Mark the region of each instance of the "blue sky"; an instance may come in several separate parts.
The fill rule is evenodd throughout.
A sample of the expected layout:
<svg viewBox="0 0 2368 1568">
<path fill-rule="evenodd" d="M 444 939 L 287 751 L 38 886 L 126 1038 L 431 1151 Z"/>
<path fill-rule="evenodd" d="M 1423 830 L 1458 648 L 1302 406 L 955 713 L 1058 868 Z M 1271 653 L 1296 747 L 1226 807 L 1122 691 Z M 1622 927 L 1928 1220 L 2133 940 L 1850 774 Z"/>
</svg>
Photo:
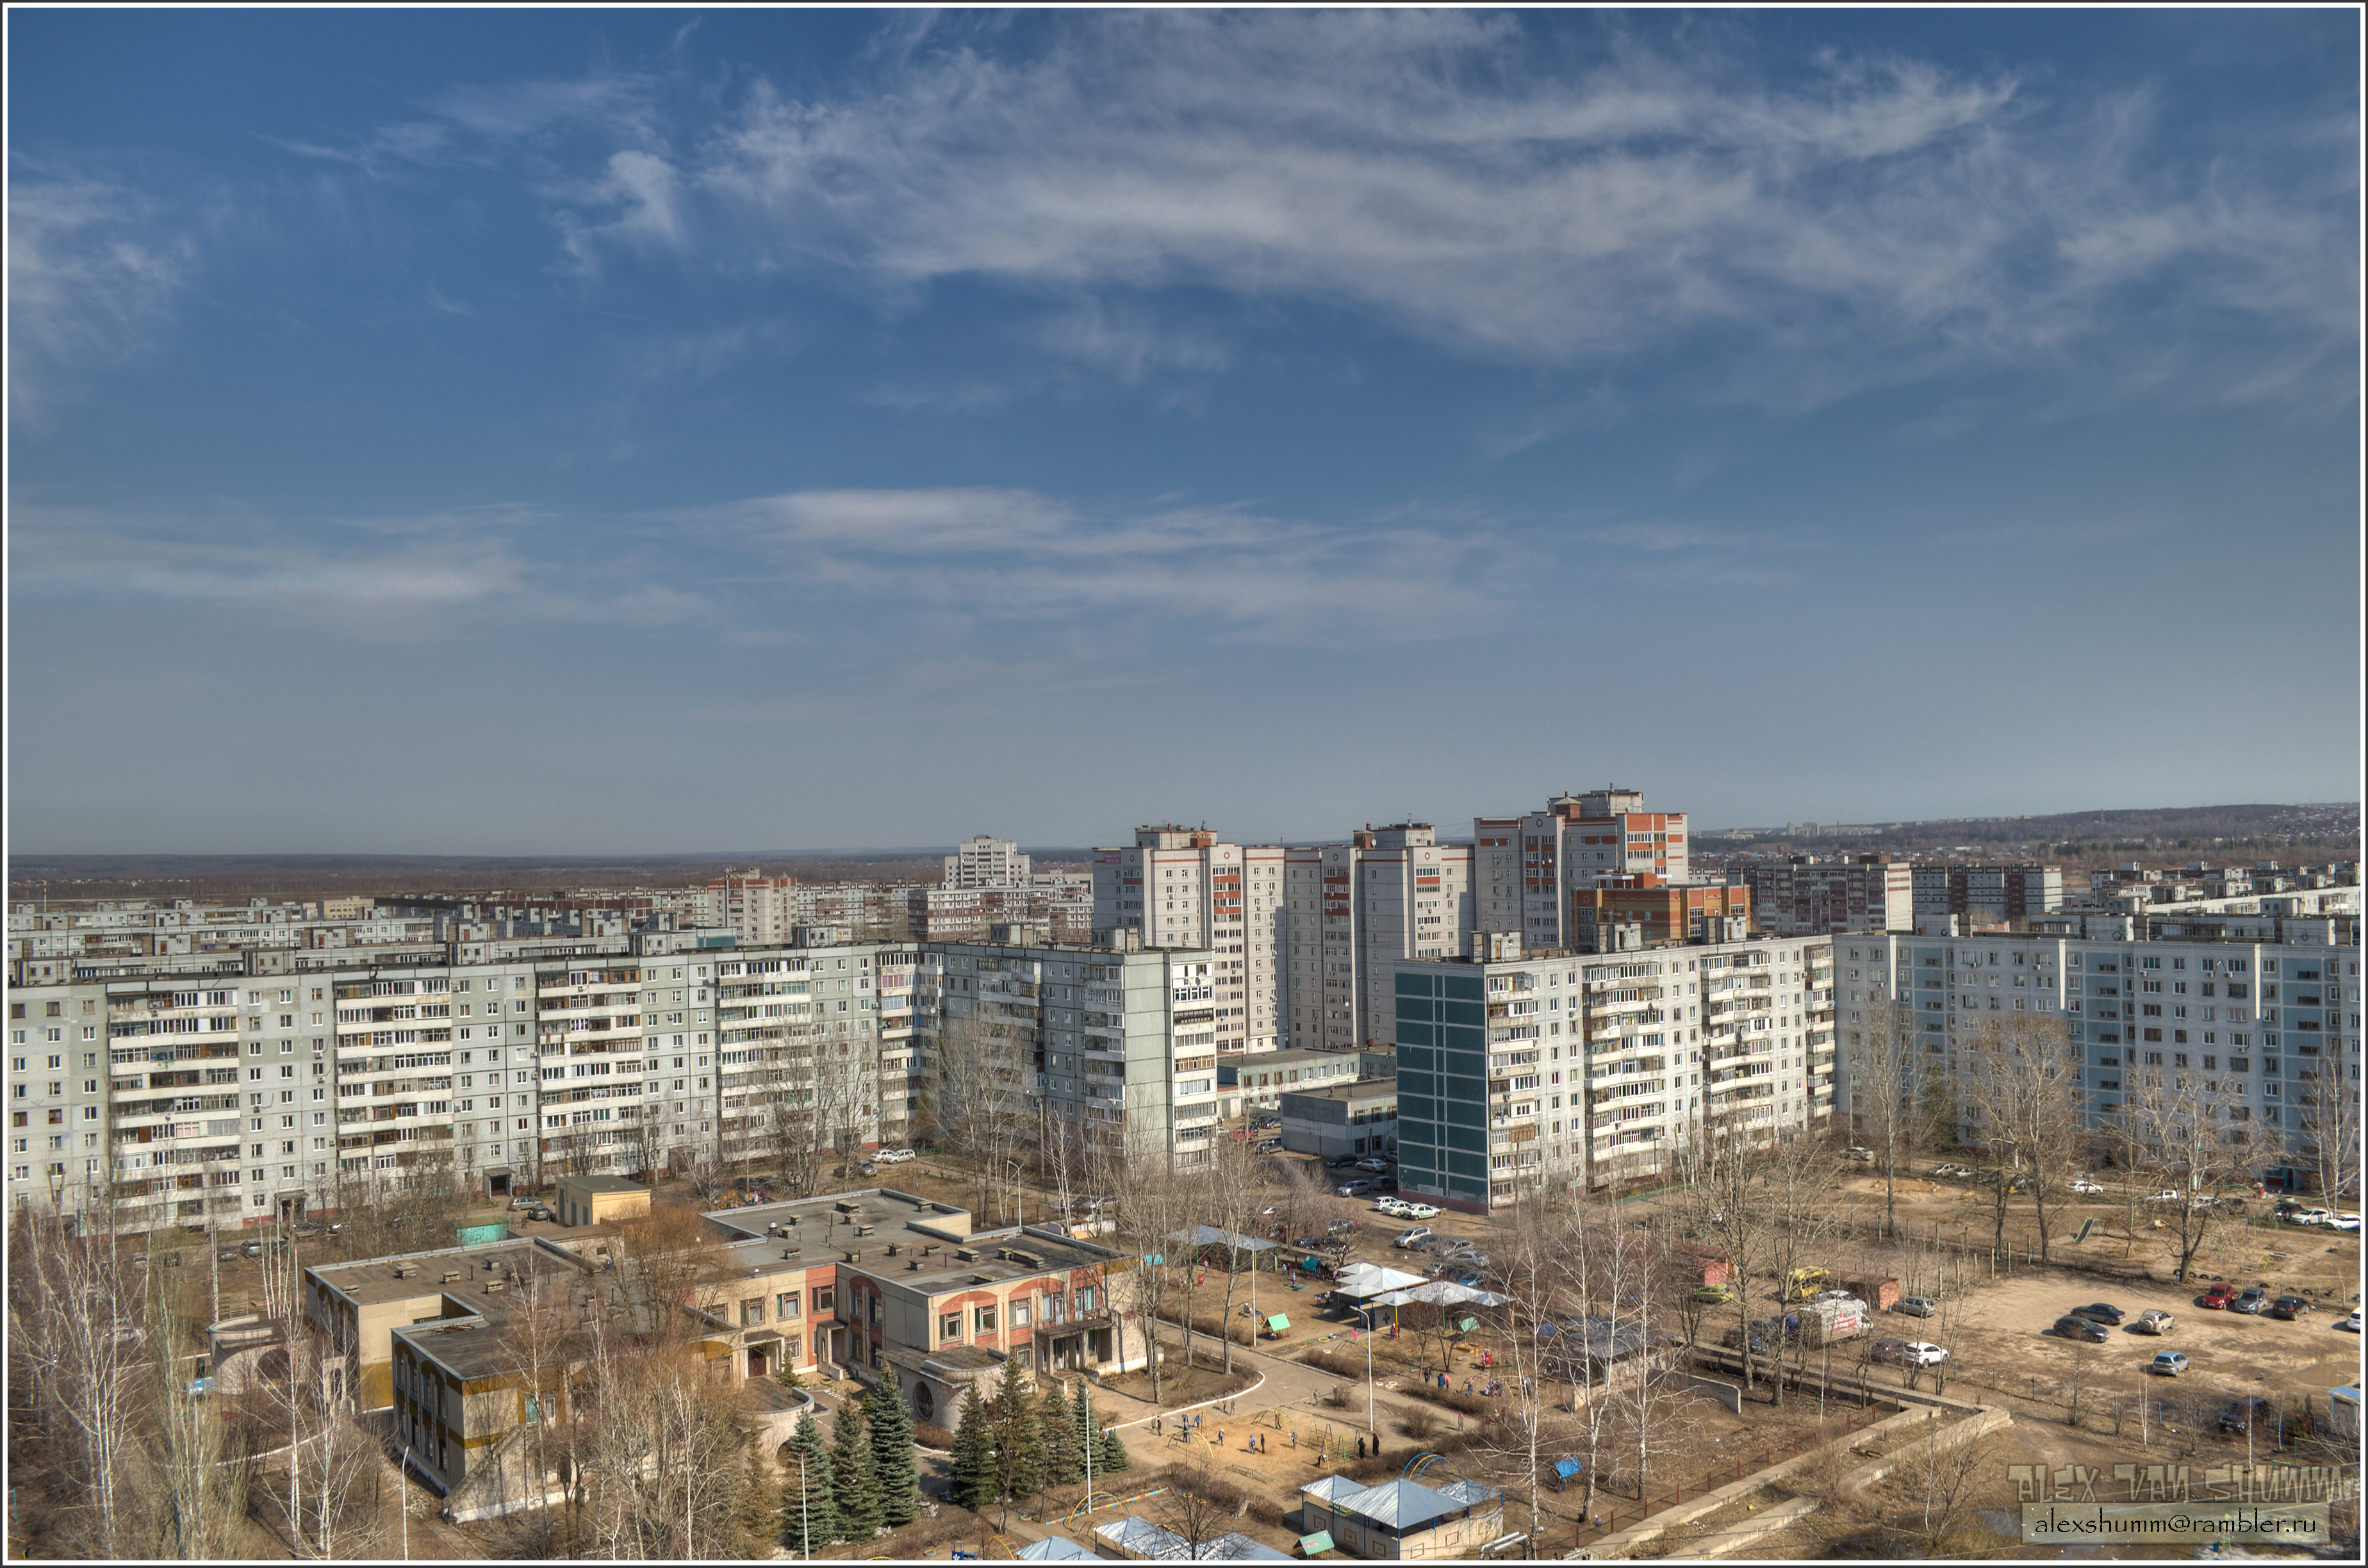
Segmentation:
<svg viewBox="0 0 2368 1568">
<path fill-rule="evenodd" d="M 1448 828 L 1613 779 L 1708 826 L 2358 796 L 2360 17 L 2353 11 L 968 13 L 17 10 L 9 11 L 9 834 L 18 849 L 546 853 L 912 845 L 988 832 L 1042 844 L 1110 843 L 1148 819 L 1301 839 L 1412 814 Z"/>
</svg>

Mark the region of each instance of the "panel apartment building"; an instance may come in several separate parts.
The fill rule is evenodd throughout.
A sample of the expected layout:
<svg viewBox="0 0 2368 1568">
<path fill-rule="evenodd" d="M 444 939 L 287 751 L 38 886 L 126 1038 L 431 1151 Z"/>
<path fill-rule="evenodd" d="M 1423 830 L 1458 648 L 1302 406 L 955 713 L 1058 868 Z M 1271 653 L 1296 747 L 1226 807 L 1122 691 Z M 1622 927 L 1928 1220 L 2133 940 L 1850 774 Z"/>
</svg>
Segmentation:
<svg viewBox="0 0 2368 1568">
<path fill-rule="evenodd" d="M 1568 893 L 1592 889 L 1604 880 L 1648 874 L 1666 883 L 1690 881 L 1688 820 L 1683 812 L 1646 812 L 1642 792 L 1615 786 L 1577 795 L 1560 795 L 1540 812 L 1522 815 L 1474 819 L 1474 928 L 1486 931 L 1519 931 L 1526 948 L 1576 948 Z"/>
<path fill-rule="evenodd" d="M 1916 929 L 1931 917 L 1956 915 L 1961 930 L 1981 925 L 1998 926 L 2059 909 L 2065 902 L 2061 867 L 2034 864 L 1992 865 L 1958 865 L 1915 866 L 1912 874 L 1915 923 L 1907 929 Z"/>
<path fill-rule="evenodd" d="M 2080 1063 L 2079 1090 L 2085 1123 L 2101 1129 L 2150 1076 L 2196 1084 L 2214 1119 L 2271 1134 L 2284 1151 L 2266 1156 L 2258 1176 L 2277 1185 L 2309 1190 L 2316 1182 L 2312 1144 L 2318 1126 L 2334 1120 L 2332 1097 L 2361 1095 L 2361 996 L 2358 889 L 2196 906 L 2164 905 L 2146 917 L 2067 911 L 2034 918 L 2029 929 L 1878 935 L 1837 938 L 1845 1114 L 1851 1114 L 1849 1067 L 1852 1049 L 1862 1047 L 1867 1006 L 1892 997 L 1914 1013 L 1916 1038 L 1941 1074 L 1954 1073 L 1984 1020 L 2027 1011 L 2061 1021 Z"/>
<path fill-rule="evenodd" d="M 1577 1185 L 1590 1190 L 1664 1177 L 1687 1149 L 1723 1132 L 1766 1139 L 1823 1127 L 1832 1112 L 1835 1063 L 1833 948 L 1830 937 L 1759 938 L 1694 945 L 1673 943 L 1617 954 L 1520 951 L 1513 936 L 1479 935 L 1470 958 L 1401 960 L 1393 970 L 1394 1009 L 1398 1047 L 1399 1177 L 1403 1190 L 1474 1212 L 1508 1204 L 1532 1191 Z"/>
<path fill-rule="evenodd" d="M 1849 857 L 1795 856 L 1782 863 L 1748 866 L 1729 872 L 1729 881 L 1748 887 L 1754 918 L 1760 928 L 1782 936 L 1915 929 L 1917 907 L 1916 874 L 1909 865 L 1885 854 Z"/>
</svg>

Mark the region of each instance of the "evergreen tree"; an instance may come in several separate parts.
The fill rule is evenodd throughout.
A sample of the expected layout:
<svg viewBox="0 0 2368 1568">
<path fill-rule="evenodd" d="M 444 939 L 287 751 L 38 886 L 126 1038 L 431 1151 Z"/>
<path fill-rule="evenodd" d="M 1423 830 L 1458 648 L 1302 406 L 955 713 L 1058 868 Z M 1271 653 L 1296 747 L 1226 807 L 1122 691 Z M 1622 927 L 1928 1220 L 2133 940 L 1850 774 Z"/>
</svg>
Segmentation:
<svg viewBox="0 0 2368 1568">
<path fill-rule="evenodd" d="M 834 1494 L 842 1540 L 860 1543 L 871 1540 L 881 1522 L 881 1500 L 876 1472 L 860 1404 L 848 1400 L 835 1415 L 831 1457 Z"/>
<path fill-rule="evenodd" d="M 789 1446 L 791 1451 L 782 1495 L 782 1540 L 792 1551 L 807 1554 L 820 1545 L 838 1539 L 839 1533 L 830 1459 L 810 1410 L 801 1414 Z"/>
<path fill-rule="evenodd" d="M 780 1490 L 753 1445 L 746 1450 L 743 1471 L 735 1503 L 734 1517 L 738 1529 L 738 1555 L 744 1558 L 769 1559 L 773 1556 L 778 1532 Z"/>
<path fill-rule="evenodd" d="M 1128 1470 L 1132 1465 L 1131 1455 L 1114 1428 L 1103 1433 L 1100 1437 L 1100 1446 L 1098 1450 L 1096 1467 L 1097 1478 Z"/>
<path fill-rule="evenodd" d="M 871 1389 L 864 1401 L 874 1470 L 881 1495 L 881 1522 L 894 1528 L 910 1522 L 918 1514 L 917 1460 L 913 1444 L 913 1422 L 904 1396 L 894 1374 L 886 1374 Z"/>
<path fill-rule="evenodd" d="M 1015 1361 L 1006 1361 L 1003 1381 L 991 1403 L 990 1421 L 997 1452 L 999 1494 L 1006 1502 L 1035 1496 L 1045 1485 L 1043 1443 L 1037 1402 L 1025 1368 Z"/>
<path fill-rule="evenodd" d="M 998 1474 L 993 1435 L 985 1402 L 973 1392 L 965 1401 L 955 1436 L 951 1460 L 949 1501 L 959 1507 L 982 1510 L 995 1498 Z"/>
<path fill-rule="evenodd" d="M 1040 1404 L 1039 1422 L 1043 1451 L 1043 1477 L 1046 1486 L 1068 1485 L 1082 1477 L 1083 1457 L 1076 1442 L 1075 1414 L 1061 1381 L 1055 1379 L 1049 1383 Z"/>
</svg>

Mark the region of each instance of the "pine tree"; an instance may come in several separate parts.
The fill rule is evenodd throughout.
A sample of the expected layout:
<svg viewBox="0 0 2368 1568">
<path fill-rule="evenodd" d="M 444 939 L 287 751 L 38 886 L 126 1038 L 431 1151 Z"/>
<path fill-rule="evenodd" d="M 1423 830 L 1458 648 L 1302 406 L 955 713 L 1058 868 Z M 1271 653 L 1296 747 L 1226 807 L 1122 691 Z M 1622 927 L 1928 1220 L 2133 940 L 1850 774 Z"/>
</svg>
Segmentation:
<svg viewBox="0 0 2368 1568">
<path fill-rule="evenodd" d="M 1007 1360 L 1002 1383 L 994 1400 L 990 1416 L 997 1450 L 999 1494 L 1006 1502 L 1035 1496 L 1045 1485 L 1043 1441 L 1036 1400 L 1025 1367 Z"/>
<path fill-rule="evenodd" d="M 913 1444 L 913 1424 L 905 1400 L 894 1375 L 883 1375 L 869 1392 L 864 1402 L 874 1468 L 881 1498 L 881 1521 L 893 1528 L 908 1523 L 918 1514 L 917 1458 Z"/>
<path fill-rule="evenodd" d="M 734 1513 L 739 1536 L 738 1555 L 746 1558 L 771 1559 L 778 1533 L 780 1490 L 753 1445 L 746 1450 Z"/>
<path fill-rule="evenodd" d="M 834 1493 L 841 1540 L 860 1543 L 872 1540 L 881 1522 L 881 1501 L 876 1473 L 860 1403 L 849 1401 L 842 1403 L 835 1415 L 831 1456 Z"/>
<path fill-rule="evenodd" d="M 1041 1400 L 1038 1415 L 1043 1457 L 1042 1472 L 1046 1486 L 1068 1485 L 1082 1473 L 1082 1455 L 1076 1447 L 1074 1412 L 1058 1380 L 1050 1381 Z"/>
<path fill-rule="evenodd" d="M 831 1461 L 810 1410 L 800 1415 L 790 1446 L 791 1451 L 782 1496 L 782 1540 L 791 1550 L 803 1554 L 839 1537 Z"/>
<path fill-rule="evenodd" d="M 998 1477 L 996 1450 L 985 1401 L 973 1392 L 964 1401 L 955 1437 L 951 1460 L 949 1501 L 957 1506 L 981 1511 L 995 1498 Z"/>
<path fill-rule="evenodd" d="M 1128 1470 L 1132 1465 L 1131 1455 L 1114 1427 L 1104 1432 L 1101 1436 L 1096 1468 L 1097 1476 L 1112 1474 Z"/>
</svg>

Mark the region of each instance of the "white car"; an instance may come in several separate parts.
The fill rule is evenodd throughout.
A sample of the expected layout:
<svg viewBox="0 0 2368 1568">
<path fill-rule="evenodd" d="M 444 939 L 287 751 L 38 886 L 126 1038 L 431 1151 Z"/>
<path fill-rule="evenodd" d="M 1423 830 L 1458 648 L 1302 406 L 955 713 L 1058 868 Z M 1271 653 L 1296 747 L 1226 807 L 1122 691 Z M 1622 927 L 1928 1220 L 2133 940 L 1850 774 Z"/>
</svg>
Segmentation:
<svg viewBox="0 0 2368 1568">
<path fill-rule="evenodd" d="M 1429 1228 L 1417 1226 L 1401 1233 L 1395 1238 L 1392 1244 L 1399 1248 L 1413 1248 L 1432 1238 L 1434 1233 Z"/>
<path fill-rule="evenodd" d="M 888 1149 L 876 1152 L 872 1158 L 873 1164 L 889 1165 L 909 1162 L 916 1157 L 915 1152 L 909 1149 Z"/>
<path fill-rule="evenodd" d="M 2075 1194 L 2087 1195 L 2101 1194 L 2106 1190 L 2100 1184 L 2085 1180 L 2074 1180 L 2068 1184 L 2067 1190 Z"/>
<path fill-rule="evenodd" d="M 2362 1310 L 2354 1308 L 2348 1316 L 2336 1322 L 2331 1326 L 2357 1334 L 2362 1332 Z"/>
<path fill-rule="evenodd" d="M 1902 1358 L 1909 1364 L 1920 1367 L 1934 1365 L 1948 1360 L 1949 1353 L 1939 1346 L 1926 1342 L 1910 1342 L 1903 1348 Z"/>
<path fill-rule="evenodd" d="M 2170 1202 L 2174 1203 L 2183 1201 L 2186 1196 L 2175 1190 L 2164 1189 L 2148 1195 L 2143 1201 L 2149 1203 Z"/>
<path fill-rule="evenodd" d="M 2329 1228 L 2343 1232 L 2359 1232 L 2362 1227 L 2361 1216 L 2355 1213 L 2344 1213 L 2337 1215 L 2327 1222 Z"/>
<path fill-rule="evenodd" d="M 1394 1197 L 1385 1196 L 1375 1202 L 1372 1207 L 1377 1211 L 1395 1217 L 1406 1217 L 1411 1206 Z"/>
<path fill-rule="evenodd" d="M 1425 1221 L 1438 1217 L 1440 1211 L 1436 1206 L 1417 1202 L 1404 1204 L 1404 1210 L 1406 1217 L 1419 1221 Z"/>
</svg>

